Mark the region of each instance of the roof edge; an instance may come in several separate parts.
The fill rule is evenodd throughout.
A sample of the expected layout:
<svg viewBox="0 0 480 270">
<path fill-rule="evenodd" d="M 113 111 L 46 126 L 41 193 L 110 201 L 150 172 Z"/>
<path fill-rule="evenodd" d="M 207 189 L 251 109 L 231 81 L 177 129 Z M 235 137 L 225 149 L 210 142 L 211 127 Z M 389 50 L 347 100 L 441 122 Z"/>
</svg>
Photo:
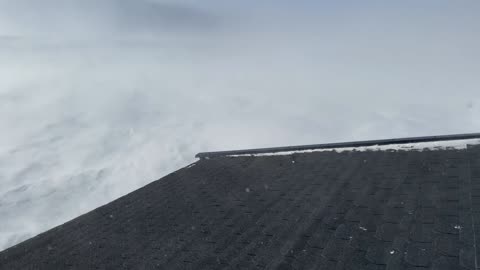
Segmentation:
<svg viewBox="0 0 480 270">
<path fill-rule="evenodd" d="M 359 141 L 343 142 L 319 144 L 276 147 L 238 150 L 223 151 L 201 152 L 194 156 L 201 159 L 233 155 L 258 154 L 277 152 L 296 151 L 310 150 L 330 148 L 358 147 L 367 146 L 397 144 L 418 143 L 425 142 L 458 140 L 473 139 L 480 138 L 480 133 L 470 133 L 466 134 L 438 135 L 434 136 L 412 137 L 388 139 L 370 140 Z"/>
</svg>

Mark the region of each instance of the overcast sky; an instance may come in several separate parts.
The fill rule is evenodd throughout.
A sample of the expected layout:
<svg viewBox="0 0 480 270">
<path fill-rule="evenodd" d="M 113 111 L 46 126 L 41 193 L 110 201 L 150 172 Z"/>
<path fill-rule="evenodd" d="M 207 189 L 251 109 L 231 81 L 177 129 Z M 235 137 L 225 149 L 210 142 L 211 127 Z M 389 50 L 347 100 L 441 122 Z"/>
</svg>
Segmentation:
<svg viewBox="0 0 480 270">
<path fill-rule="evenodd" d="M 480 1 L 311 1 L 139 0 L 0 0 L 0 156 L 0 250 L 93 209 L 194 161 L 194 156 L 198 151 L 235 149 L 453 133 L 479 132 L 480 125 Z"/>
</svg>

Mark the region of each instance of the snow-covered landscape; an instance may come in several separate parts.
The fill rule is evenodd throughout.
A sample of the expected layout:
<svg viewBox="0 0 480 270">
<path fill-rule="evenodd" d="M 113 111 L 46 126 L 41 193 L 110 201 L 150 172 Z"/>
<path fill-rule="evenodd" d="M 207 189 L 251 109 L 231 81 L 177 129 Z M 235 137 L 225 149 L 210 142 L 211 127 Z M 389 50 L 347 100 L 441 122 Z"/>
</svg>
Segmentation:
<svg viewBox="0 0 480 270">
<path fill-rule="evenodd" d="M 123 0 L 87 1 L 73 0 L 0 0 L 0 250 L 4 249 L 98 207 L 195 161 L 195 154 L 202 151 L 225 150 L 429 135 L 480 132 L 480 19 L 480 4 L 474 1 L 457 4 L 452 1 L 402 1 L 396 4 L 310 1 L 253 1 Z"/>
</svg>

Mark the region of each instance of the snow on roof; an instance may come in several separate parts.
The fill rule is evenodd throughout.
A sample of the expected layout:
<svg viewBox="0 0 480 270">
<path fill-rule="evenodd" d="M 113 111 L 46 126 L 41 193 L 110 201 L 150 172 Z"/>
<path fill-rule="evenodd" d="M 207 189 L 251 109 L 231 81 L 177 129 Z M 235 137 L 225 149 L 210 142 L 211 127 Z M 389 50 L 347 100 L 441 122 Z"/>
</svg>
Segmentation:
<svg viewBox="0 0 480 270">
<path fill-rule="evenodd" d="M 229 157 L 254 156 L 263 156 L 286 155 L 290 155 L 304 153 L 320 152 L 331 151 L 339 152 L 358 151 L 383 151 L 387 150 L 408 151 L 438 150 L 453 149 L 466 149 L 467 145 L 475 145 L 480 144 L 480 139 L 469 139 L 465 140 L 437 141 L 414 143 L 397 144 L 377 145 L 368 146 L 348 147 L 344 147 L 322 148 L 316 149 L 298 150 L 288 151 L 270 152 L 254 154 L 239 154 L 225 155 Z"/>
<path fill-rule="evenodd" d="M 203 152 L 196 155 L 197 158 L 225 157 L 254 156 L 289 155 L 300 153 L 305 153 L 331 151 L 341 152 L 348 151 L 370 151 L 393 150 L 425 150 L 423 149 L 435 150 L 451 148 L 458 149 L 463 149 L 469 144 L 480 144 L 480 133 L 472 133 L 470 134 L 463 134 L 447 135 L 403 138 L 374 140 L 347 142 L 320 144 L 265 148 L 225 151 Z"/>
</svg>

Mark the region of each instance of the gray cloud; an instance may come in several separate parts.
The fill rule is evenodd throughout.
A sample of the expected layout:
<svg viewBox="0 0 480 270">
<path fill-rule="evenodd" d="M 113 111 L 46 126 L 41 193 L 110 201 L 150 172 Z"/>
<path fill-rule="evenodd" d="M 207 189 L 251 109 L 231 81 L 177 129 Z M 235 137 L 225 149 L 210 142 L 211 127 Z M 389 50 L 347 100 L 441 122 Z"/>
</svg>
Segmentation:
<svg viewBox="0 0 480 270">
<path fill-rule="evenodd" d="M 36 1 L 26 0 L 13 1 L 0 1 L 0 14 L 4 25 L 17 34 L 26 35 L 60 35 L 60 37 L 82 38 L 87 37 L 108 37 L 122 35 L 153 35 L 168 32 L 174 32 L 178 34 L 179 31 L 191 32 L 200 30 L 205 31 L 214 29 L 220 25 L 220 16 L 214 14 L 196 6 L 178 2 L 153 1 L 145 0 L 107 0 L 101 1 L 87 0 L 83 1 L 71 0 L 60 1 L 56 0 Z"/>
</svg>

